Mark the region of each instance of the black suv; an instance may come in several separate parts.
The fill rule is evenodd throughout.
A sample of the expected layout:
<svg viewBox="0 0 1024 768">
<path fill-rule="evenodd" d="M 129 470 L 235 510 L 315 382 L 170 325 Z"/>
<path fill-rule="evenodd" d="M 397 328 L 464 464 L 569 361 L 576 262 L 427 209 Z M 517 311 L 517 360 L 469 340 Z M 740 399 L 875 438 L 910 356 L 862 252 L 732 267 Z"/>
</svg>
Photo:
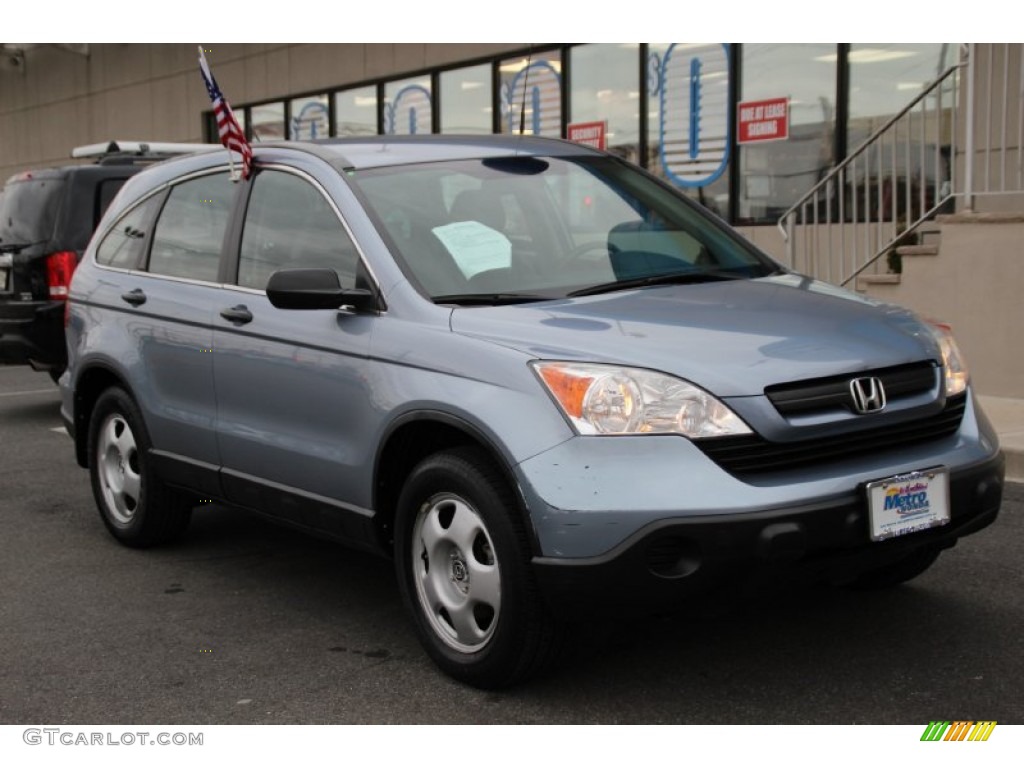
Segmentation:
<svg viewBox="0 0 1024 768">
<path fill-rule="evenodd" d="M 125 181 L 148 164 L 183 151 L 194 151 L 203 145 L 177 145 L 131 142 L 112 142 L 75 149 L 72 158 L 96 157 L 96 163 L 20 172 L 8 180 L 0 197 L 0 364 L 30 364 L 35 370 L 47 371 L 56 382 L 66 366 L 64 312 L 70 279 L 100 218 Z"/>
</svg>

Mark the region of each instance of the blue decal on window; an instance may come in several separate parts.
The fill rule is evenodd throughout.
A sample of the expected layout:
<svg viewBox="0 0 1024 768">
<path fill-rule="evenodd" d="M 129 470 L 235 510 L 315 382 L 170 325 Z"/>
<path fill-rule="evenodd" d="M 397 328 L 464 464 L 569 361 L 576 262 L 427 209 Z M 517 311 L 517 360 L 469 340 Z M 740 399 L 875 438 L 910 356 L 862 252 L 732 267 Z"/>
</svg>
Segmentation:
<svg viewBox="0 0 1024 768">
<path fill-rule="evenodd" d="M 538 136 L 543 132 L 559 136 L 561 132 L 560 110 L 561 104 L 561 79 L 559 74 L 547 60 L 538 60 L 516 73 L 502 93 L 506 130 L 513 133 L 518 133 L 521 111 L 529 97 L 530 113 L 530 127 L 533 134 Z M 545 114 L 544 105 L 546 101 L 556 103 L 559 109 L 551 114 Z"/>
<path fill-rule="evenodd" d="M 297 116 L 293 117 L 291 123 L 291 138 L 300 140 L 315 139 L 327 136 L 329 123 L 327 106 L 314 100 L 303 105 Z"/>
<path fill-rule="evenodd" d="M 727 169 L 730 155 L 731 130 L 729 92 L 731 73 L 728 44 L 671 44 L 657 66 L 657 94 L 659 98 L 659 158 L 667 178 L 679 187 L 690 188 L 707 186 L 721 177 Z"/>
<path fill-rule="evenodd" d="M 385 133 L 392 136 L 398 132 L 399 122 L 403 110 L 407 110 L 407 124 L 408 134 L 432 133 L 432 108 L 430 91 L 423 86 L 414 84 L 406 86 L 399 90 L 390 104 L 385 103 Z"/>
</svg>

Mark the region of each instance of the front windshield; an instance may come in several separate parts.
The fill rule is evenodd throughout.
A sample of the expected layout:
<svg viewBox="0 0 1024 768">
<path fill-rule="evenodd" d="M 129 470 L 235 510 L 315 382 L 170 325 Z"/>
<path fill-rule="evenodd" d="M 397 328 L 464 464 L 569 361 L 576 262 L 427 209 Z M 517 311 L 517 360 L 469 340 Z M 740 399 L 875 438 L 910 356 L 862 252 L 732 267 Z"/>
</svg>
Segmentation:
<svg viewBox="0 0 1024 768">
<path fill-rule="evenodd" d="M 380 228 L 392 242 L 403 265 L 434 301 L 457 301 L 462 299 L 528 300 L 616 290 L 645 284 L 702 277 L 713 279 L 765 276 L 778 268 L 696 208 L 633 168 L 608 158 L 541 158 L 529 156 L 423 164 L 350 173 L 349 180 L 360 190 Z"/>
</svg>

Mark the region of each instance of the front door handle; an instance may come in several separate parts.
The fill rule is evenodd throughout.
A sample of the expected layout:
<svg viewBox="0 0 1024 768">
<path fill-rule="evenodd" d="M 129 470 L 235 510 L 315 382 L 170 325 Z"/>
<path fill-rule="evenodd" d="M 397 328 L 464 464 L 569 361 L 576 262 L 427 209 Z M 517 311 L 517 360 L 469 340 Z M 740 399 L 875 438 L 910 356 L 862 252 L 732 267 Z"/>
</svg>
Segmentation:
<svg viewBox="0 0 1024 768">
<path fill-rule="evenodd" d="M 147 298 L 142 289 L 136 288 L 121 295 L 122 300 L 136 307 L 146 303 Z"/>
<path fill-rule="evenodd" d="M 224 309 L 219 314 L 224 318 L 235 324 L 242 325 L 250 322 L 254 319 L 252 314 L 245 305 L 237 305 L 233 307 Z"/>
</svg>

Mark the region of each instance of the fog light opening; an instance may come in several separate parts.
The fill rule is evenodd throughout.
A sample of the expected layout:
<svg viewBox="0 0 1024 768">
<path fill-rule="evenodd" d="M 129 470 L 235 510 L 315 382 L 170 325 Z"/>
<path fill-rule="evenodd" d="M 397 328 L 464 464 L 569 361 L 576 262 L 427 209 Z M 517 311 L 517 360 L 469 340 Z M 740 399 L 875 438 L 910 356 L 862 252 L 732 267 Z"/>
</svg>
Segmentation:
<svg viewBox="0 0 1024 768">
<path fill-rule="evenodd" d="M 674 579 L 686 577 L 696 572 L 700 566 L 700 553 L 698 544 L 691 540 L 676 536 L 666 536 L 653 541 L 648 547 L 646 553 L 646 564 L 649 571 L 654 575 L 660 578 Z"/>
</svg>

